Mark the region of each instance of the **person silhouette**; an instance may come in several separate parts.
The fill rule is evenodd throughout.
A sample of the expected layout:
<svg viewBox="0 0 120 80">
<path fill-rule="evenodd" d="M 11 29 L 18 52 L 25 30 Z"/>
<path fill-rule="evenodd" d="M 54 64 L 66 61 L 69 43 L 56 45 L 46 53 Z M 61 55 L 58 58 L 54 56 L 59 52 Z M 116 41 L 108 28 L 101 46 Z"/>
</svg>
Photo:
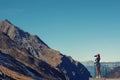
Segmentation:
<svg viewBox="0 0 120 80">
<path fill-rule="evenodd" d="M 95 64 L 96 74 L 96 78 L 101 78 L 101 72 L 100 68 L 101 66 L 100 61 L 101 57 L 100 59 L 100 54 L 98 54 L 93 57 L 97 57 L 95 59 Z"/>
</svg>

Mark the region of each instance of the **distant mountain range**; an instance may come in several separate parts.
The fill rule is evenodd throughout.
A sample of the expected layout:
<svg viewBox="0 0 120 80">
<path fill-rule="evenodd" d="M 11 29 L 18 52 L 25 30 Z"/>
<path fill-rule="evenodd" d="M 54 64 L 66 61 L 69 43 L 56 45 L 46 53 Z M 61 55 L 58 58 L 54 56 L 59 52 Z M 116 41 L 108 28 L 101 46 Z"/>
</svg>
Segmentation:
<svg viewBox="0 0 120 80">
<path fill-rule="evenodd" d="M 70 57 L 62 54 L 58 51 L 51 48 L 41 40 L 38 36 L 29 34 L 28 32 L 25 32 L 16 26 L 12 24 L 9 20 L 5 19 L 7 20 L 0 21 L 0 73 L 4 75 L 8 78 L 13 79 L 19 78 L 19 80 L 58 80 L 89 80 L 89 76 L 90 78 L 91 76 L 88 70 L 81 63 L 76 61 Z M 0 75 L 2 78 L 6 78 L 4 76 Z M 11 75 L 14 73 L 16 75 Z"/>
<path fill-rule="evenodd" d="M 110 72 L 105 75 L 105 77 L 110 78 L 120 78 L 120 66 L 119 66 L 117 67 L 116 67 L 110 71 Z"/>
<path fill-rule="evenodd" d="M 101 73 L 102 77 L 109 78 L 120 78 L 120 62 L 101 62 Z M 95 72 L 95 68 L 94 61 L 85 61 L 87 62 L 82 62 L 83 65 L 86 66 L 86 67 L 94 78 L 96 74 Z"/>
</svg>

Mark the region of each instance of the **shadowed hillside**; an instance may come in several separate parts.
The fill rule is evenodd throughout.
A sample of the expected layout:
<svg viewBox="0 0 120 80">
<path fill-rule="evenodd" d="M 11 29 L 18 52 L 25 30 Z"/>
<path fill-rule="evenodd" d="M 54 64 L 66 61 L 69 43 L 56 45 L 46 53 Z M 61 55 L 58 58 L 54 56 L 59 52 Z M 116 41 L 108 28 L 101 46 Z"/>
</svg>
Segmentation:
<svg viewBox="0 0 120 80">
<path fill-rule="evenodd" d="M 12 80 L 19 80 L 17 79 L 22 80 L 34 80 L 32 78 L 25 76 L 19 73 L 13 71 L 5 67 L 1 66 L 0 67 L 0 74 L 1 78 L 6 79 L 4 80 L 9 80 L 7 79 Z"/>
</svg>

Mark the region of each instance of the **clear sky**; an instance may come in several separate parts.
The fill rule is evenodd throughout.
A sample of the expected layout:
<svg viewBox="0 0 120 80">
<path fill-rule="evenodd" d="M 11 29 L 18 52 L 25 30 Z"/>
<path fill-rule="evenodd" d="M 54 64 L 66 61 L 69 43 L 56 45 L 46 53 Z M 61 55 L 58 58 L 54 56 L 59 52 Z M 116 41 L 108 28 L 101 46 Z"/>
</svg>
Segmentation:
<svg viewBox="0 0 120 80">
<path fill-rule="evenodd" d="M 37 35 L 49 46 L 54 49 L 59 51 L 64 54 L 70 56 L 76 60 L 81 61 L 95 60 L 94 59 L 94 55 L 100 52 L 102 61 L 120 61 L 120 0 L 0 0 L 0 20 L 8 19 L 10 21 L 17 26 L 26 31 L 32 34 L 36 34 Z"/>
</svg>

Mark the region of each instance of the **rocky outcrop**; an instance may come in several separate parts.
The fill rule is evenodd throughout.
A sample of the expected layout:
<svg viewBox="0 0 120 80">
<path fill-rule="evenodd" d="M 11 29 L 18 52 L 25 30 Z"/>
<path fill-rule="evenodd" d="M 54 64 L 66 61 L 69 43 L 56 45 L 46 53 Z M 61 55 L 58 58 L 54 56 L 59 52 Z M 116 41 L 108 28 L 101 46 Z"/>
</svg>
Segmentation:
<svg viewBox="0 0 120 80">
<path fill-rule="evenodd" d="M 10 38 L 9 39 L 11 40 L 7 40 L 8 42 L 6 42 L 5 43 L 5 45 L 1 43 L 1 44 L 0 48 L 3 53 L 4 51 L 8 54 L 22 63 L 25 64 L 36 71 L 40 74 L 42 73 L 47 74 L 48 74 L 49 73 L 49 75 L 50 76 L 46 75 L 47 76 L 43 75 L 43 76 L 48 78 L 49 77 L 53 77 L 51 79 L 53 80 L 54 77 L 57 77 L 58 79 L 67 80 L 88 80 L 90 76 L 90 74 L 86 68 L 80 63 L 74 60 L 70 57 L 63 55 L 58 51 L 54 50 L 51 48 L 41 40 L 38 36 L 34 35 L 31 35 L 27 32 L 25 32 L 12 24 L 10 21 L 6 20 L 0 22 L 0 31 L 3 32 L 5 36 Z M 39 66 L 40 67 L 42 66 L 43 69 L 47 70 L 46 73 L 39 70 Z M 52 72 L 53 74 L 50 73 L 49 72 Z M 3 40 L 4 43 L 5 40 Z M 48 67 L 45 66 L 47 65 Z M 17 46 L 17 50 L 16 48 Z M 40 63 L 41 61 L 41 65 Z M 57 75 L 56 73 L 57 71 Z M 12 41 L 10 42 L 9 41 Z"/>
<path fill-rule="evenodd" d="M 0 80 L 33 80 L 33 79 L 27 76 L 25 76 L 21 74 L 11 70 L 5 67 L 1 66 L 0 67 Z"/>
<path fill-rule="evenodd" d="M 45 79 L 55 80 L 60 79 L 58 80 L 63 80 L 65 79 L 64 75 L 54 68 L 50 66 L 50 65 L 43 61 L 38 59 L 33 56 L 29 55 L 28 51 L 20 46 L 16 45 L 18 44 L 16 43 L 9 38 L 9 36 L 8 36 L 4 33 L 0 32 L 0 65 L 1 65 L 8 68 L 12 70 L 20 73 L 26 76 L 29 76 L 36 80 L 40 80 Z"/>
</svg>

